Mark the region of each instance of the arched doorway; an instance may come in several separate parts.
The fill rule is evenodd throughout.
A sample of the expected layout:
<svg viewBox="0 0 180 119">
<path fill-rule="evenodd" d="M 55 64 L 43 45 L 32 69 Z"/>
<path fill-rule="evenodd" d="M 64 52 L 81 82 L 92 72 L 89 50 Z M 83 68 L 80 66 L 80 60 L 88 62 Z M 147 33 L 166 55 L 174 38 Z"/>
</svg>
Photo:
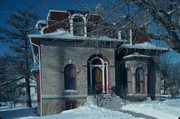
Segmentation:
<svg viewBox="0 0 180 119">
<path fill-rule="evenodd" d="M 109 92 L 109 61 L 104 57 L 100 54 L 99 55 L 91 56 L 88 61 L 88 94 L 108 94 Z"/>
<path fill-rule="evenodd" d="M 93 88 L 94 88 L 97 94 L 101 94 L 102 90 L 102 71 L 99 67 L 95 67 L 94 69 L 93 67 L 92 74 L 93 84 Z"/>
</svg>

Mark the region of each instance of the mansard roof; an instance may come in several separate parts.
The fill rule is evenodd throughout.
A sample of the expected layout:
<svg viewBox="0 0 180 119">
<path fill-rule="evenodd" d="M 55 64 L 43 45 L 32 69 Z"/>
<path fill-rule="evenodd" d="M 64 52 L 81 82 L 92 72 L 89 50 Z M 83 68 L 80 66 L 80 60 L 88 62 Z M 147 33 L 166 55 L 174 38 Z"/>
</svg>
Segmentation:
<svg viewBox="0 0 180 119">
<path fill-rule="evenodd" d="M 42 39 L 44 40 L 48 39 L 52 39 L 53 41 L 53 39 L 60 40 L 60 39 L 67 40 L 78 40 L 82 41 L 85 40 L 90 41 L 94 41 L 109 42 L 125 42 L 128 40 L 122 40 L 114 38 L 110 38 L 105 36 L 103 37 L 94 37 L 96 36 L 89 37 L 79 36 L 75 36 L 68 31 L 61 29 L 57 30 L 56 32 L 45 34 L 34 34 L 28 35 L 31 39 L 33 43 L 34 40 L 34 42 Z"/>
</svg>

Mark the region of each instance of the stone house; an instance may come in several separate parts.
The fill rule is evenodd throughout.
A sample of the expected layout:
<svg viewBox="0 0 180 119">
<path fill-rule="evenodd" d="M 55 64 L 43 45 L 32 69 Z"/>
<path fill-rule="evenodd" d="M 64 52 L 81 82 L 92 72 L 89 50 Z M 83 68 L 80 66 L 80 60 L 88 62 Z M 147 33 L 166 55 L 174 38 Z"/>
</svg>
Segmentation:
<svg viewBox="0 0 180 119">
<path fill-rule="evenodd" d="M 116 35 L 106 33 L 100 33 L 106 31 L 106 27 L 102 27 L 102 23 L 105 26 L 112 26 L 119 27 L 112 23 L 103 23 L 102 16 L 100 15 L 86 12 L 67 10 L 68 11 L 50 10 L 48 14 L 47 20 L 38 21 L 37 26 L 39 29 L 41 34 L 33 34 L 29 36 L 33 54 L 34 60 L 40 68 L 34 72 L 37 80 L 37 95 L 39 114 L 44 115 L 55 114 L 67 109 L 71 109 L 83 105 L 86 101 L 88 96 L 93 95 L 111 95 L 112 93 L 123 98 L 131 100 L 144 100 L 150 97 L 157 100 L 160 96 L 160 82 L 159 59 L 159 55 L 168 50 L 165 48 L 157 47 L 152 44 L 144 34 L 139 34 L 133 39 L 133 30 L 129 29 L 128 31 L 124 32 L 127 37 L 123 37 L 123 31 L 112 31 Z"/>
</svg>

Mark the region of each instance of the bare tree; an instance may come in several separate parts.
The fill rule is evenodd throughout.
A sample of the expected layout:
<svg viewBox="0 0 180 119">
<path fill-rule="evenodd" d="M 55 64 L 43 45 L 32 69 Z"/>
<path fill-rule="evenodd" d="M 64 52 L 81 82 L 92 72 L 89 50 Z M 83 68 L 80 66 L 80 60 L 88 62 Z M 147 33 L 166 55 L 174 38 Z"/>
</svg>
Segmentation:
<svg viewBox="0 0 180 119">
<path fill-rule="evenodd" d="M 100 11 L 105 21 L 118 23 L 119 21 L 119 24 L 113 27 L 111 26 L 110 25 L 109 29 L 113 30 L 129 29 L 129 28 L 133 29 L 134 28 L 137 30 L 143 28 L 145 28 L 147 32 L 147 36 L 152 39 L 165 41 L 173 50 L 179 53 L 180 53 L 180 35 L 179 37 L 180 31 L 180 1 L 178 0 L 126 0 L 106 0 L 105 4 L 103 4 L 104 8 L 104 12 Z M 97 12 L 95 11 L 93 6 L 88 3 L 81 0 L 71 0 L 86 10 L 92 12 Z M 107 24 L 103 26 L 107 29 Z M 105 32 L 109 34 L 111 33 L 109 32 Z"/>
<path fill-rule="evenodd" d="M 178 89 L 177 85 L 178 87 L 177 81 L 179 80 L 180 72 L 179 63 L 173 63 L 171 62 L 175 62 L 176 58 L 176 55 L 171 53 L 166 53 L 161 56 L 161 60 L 160 64 L 162 79 L 162 94 L 166 95 L 170 95 L 172 97 L 177 95 L 178 94 L 178 90 L 176 89 Z"/>
<path fill-rule="evenodd" d="M 7 24 L 10 25 L 6 28 L 1 28 L 0 30 L 3 34 L 5 40 L 10 42 L 12 50 L 13 48 L 14 53 L 13 57 L 15 58 L 14 63 L 14 70 L 16 73 L 16 74 L 18 73 L 17 77 L 24 78 L 25 80 L 26 94 L 27 106 L 29 107 L 33 106 L 31 104 L 30 85 L 30 79 L 31 75 L 30 68 L 32 64 L 32 55 L 30 49 L 30 45 L 29 40 L 27 35 L 35 31 L 35 24 L 37 21 L 38 15 L 35 13 L 34 13 L 32 8 L 28 8 L 27 10 L 22 10 L 18 9 L 14 10 L 15 11 L 10 14 L 10 18 L 7 20 Z"/>
<path fill-rule="evenodd" d="M 71 0 L 87 11 L 94 13 L 100 14 L 102 18 L 101 22 L 96 23 L 90 22 L 90 26 L 96 26 L 88 35 L 104 36 L 113 37 L 117 37 L 117 31 L 121 31 L 121 35 L 126 39 L 129 39 L 128 32 L 129 28 L 133 30 L 132 36 L 135 41 L 138 34 L 143 34 L 151 39 L 158 40 L 160 44 L 165 41 L 172 50 L 180 53 L 180 0 L 113 0 L 99 1 L 94 5 L 90 4 L 90 1 L 86 2 L 79 0 Z M 164 54 L 161 59 L 161 72 L 163 76 L 165 83 L 164 81 L 165 94 L 171 94 L 171 96 L 176 95 L 175 83 L 177 79 L 178 73 L 174 69 L 178 70 L 176 65 L 172 65 L 173 60 L 177 58 L 173 58 L 174 53 L 168 53 L 170 55 Z M 99 2 L 104 4 L 97 4 Z M 96 4 L 98 5 L 95 7 Z"/>
<path fill-rule="evenodd" d="M 15 107 L 16 104 L 19 98 L 20 97 L 24 95 L 23 87 L 24 87 L 22 83 L 17 83 L 23 78 L 18 77 L 19 74 L 14 70 L 14 57 L 10 56 L 6 56 L 8 55 L 4 56 L 1 56 L 0 59 L 0 100 L 1 102 L 5 102 L 9 107 Z"/>
</svg>

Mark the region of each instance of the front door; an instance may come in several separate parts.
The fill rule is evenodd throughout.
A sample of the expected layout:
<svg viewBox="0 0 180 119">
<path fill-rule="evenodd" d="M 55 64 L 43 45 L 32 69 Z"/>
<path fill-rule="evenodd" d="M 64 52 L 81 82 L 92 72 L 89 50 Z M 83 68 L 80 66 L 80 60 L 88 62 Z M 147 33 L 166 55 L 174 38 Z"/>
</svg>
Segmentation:
<svg viewBox="0 0 180 119">
<path fill-rule="evenodd" d="M 109 94 L 110 90 L 109 92 L 109 71 L 108 66 L 109 64 L 107 58 L 104 57 L 100 55 L 95 55 L 94 57 L 90 57 L 88 60 L 88 66 L 87 64 L 88 72 L 88 94 Z"/>
<path fill-rule="evenodd" d="M 93 67 L 92 75 L 92 79 L 94 83 L 93 88 L 94 86 L 94 90 L 96 94 L 101 94 L 102 92 L 102 71 L 99 67 L 95 67 L 94 69 Z"/>
</svg>

